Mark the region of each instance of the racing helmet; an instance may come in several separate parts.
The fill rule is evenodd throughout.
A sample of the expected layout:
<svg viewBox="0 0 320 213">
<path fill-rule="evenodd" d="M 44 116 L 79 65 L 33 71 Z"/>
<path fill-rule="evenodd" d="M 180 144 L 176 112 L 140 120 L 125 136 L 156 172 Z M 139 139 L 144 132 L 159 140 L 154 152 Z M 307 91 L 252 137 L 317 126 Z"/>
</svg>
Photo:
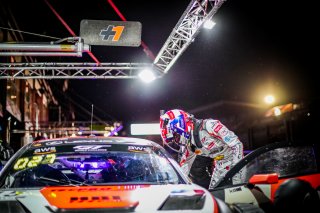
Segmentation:
<svg viewBox="0 0 320 213">
<path fill-rule="evenodd" d="M 162 140 L 167 144 L 171 142 L 177 143 L 179 145 L 185 145 L 191 137 L 192 121 L 192 117 L 194 116 L 182 110 L 178 109 L 174 109 L 166 112 L 162 115 L 160 117 L 160 128 Z"/>
</svg>

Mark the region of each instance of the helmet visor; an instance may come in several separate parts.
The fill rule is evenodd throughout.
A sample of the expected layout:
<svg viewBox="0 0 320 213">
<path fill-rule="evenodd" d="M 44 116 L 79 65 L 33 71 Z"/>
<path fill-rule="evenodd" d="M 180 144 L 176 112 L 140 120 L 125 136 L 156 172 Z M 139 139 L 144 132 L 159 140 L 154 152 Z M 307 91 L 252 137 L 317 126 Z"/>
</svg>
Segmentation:
<svg viewBox="0 0 320 213">
<path fill-rule="evenodd" d="M 181 135 L 176 132 L 174 132 L 173 135 L 172 142 L 174 142 L 178 144 L 180 144 L 181 143 L 180 138 L 181 140 Z"/>
</svg>

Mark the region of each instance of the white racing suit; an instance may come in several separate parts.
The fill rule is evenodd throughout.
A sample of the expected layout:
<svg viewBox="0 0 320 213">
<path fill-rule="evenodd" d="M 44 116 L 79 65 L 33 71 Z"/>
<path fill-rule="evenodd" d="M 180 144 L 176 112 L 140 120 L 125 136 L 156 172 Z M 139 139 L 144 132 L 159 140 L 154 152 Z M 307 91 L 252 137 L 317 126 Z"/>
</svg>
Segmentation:
<svg viewBox="0 0 320 213">
<path fill-rule="evenodd" d="M 194 119 L 195 126 L 192 132 L 191 140 L 189 145 L 184 148 L 182 155 L 180 159 L 180 165 L 185 173 L 190 176 L 190 171 L 195 160 L 197 155 L 211 158 L 211 163 L 213 164 L 214 168 L 212 172 L 211 177 L 210 183 L 208 188 L 213 189 L 218 180 L 226 174 L 226 172 L 240 160 L 243 158 L 243 145 L 235 134 L 217 120 L 212 119 L 200 120 Z M 241 180 L 240 174 L 232 180 L 236 182 Z M 209 173 L 210 169 L 202 168 L 208 171 Z M 199 163 L 195 164 L 195 165 L 199 166 Z M 202 176 L 204 173 L 202 170 Z"/>
</svg>

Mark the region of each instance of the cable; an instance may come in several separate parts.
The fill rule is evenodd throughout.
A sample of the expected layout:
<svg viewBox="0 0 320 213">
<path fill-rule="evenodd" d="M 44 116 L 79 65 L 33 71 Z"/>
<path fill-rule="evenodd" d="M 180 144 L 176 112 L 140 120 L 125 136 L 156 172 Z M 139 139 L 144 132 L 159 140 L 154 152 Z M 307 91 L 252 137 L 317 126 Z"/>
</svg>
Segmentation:
<svg viewBox="0 0 320 213">
<path fill-rule="evenodd" d="M 118 8 L 114 3 L 112 0 L 107 0 L 110 5 L 120 18 L 121 20 L 126 21 L 127 21 L 123 14 L 121 12 Z M 141 45 L 143 48 L 143 50 L 150 59 L 155 60 L 155 57 L 153 53 L 143 41 L 141 41 Z"/>
<path fill-rule="evenodd" d="M 65 21 L 53 7 L 47 0 L 44 0 L 47 5 L 58 19 L 68 31 L 73 37 L 76 37 L 76 34 L 75 33 Z M 95 63 L 99 65 L 100 63 L 100 62 L 90 50 L 86 52 L 88 53 L 88 54 L 95 62 Z"/>
<path fill-rule="evenodd" d="M 44 35 L 35 33 L 28 32 L 20 30 L 12 29 L 4 27 L 1 27 L 0 25 L 0 29 L 3 29 L 12 31 L 22 33 L 28 34 L 36 36 L 48 38 L 53 39 L 61 39 L 61 38 L 49 36 Z"/>
<path fill-rule="evenodd" d="M 91 113 L 91 126 L 90 130 L 91 128 L 91 132 L 90 136 L 93 136 L 92 131 L 94 129 L 92 129 L 93 115 L 93 104 L 90 106 L 92 106 Z"/>
</svg>

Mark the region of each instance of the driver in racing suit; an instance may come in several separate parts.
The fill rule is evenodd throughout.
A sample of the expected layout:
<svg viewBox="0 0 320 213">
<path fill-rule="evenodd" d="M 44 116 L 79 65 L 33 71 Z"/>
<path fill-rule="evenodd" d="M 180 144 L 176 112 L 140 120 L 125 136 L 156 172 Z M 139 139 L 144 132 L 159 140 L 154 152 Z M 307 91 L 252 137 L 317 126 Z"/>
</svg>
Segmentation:
<svg viewBox="0 0 320 213">
<path fill-rule="evenodd" d="M 160 121 L 161 137 L 166 145 L 173 142 L 180 145 L 180 154 L 179 162 L 182 169 L 194 182 L 207 188 L 213 189 L 218 180 L 222 178 L 230 168 L 243 158 L 243 145 L 237 136 L 219 121 L 210 118 L 202 120 L 194 118 L 192 115 L 182 110 L 174 109 L 166 112 L 160 116 Z M 196 181 L 203 179 L 203 174 L 211 174 L 210 184 Z M 236 182 L 241 180 L 240 174 L 237 174 L 233 181 Z M 212 167 L 214 168 L 212 172 Z"/>
</svg>

